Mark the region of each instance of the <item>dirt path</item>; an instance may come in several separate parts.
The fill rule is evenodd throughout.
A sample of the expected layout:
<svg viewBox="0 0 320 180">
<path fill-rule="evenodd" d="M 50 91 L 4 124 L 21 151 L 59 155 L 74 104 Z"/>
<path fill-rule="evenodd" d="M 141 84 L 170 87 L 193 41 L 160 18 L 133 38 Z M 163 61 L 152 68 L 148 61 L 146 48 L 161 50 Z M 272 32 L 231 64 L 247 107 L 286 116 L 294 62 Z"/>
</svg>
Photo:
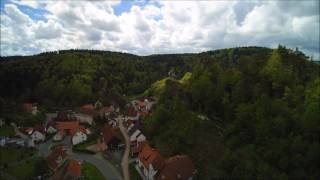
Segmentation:
<svg viewBox="0 0 320 180">
<path fill-rule="evenodd" d="M 130 180 L 129 167 L 129 159 L 130 147 L 130 143 L 128 134 L 127 130 L 123 125 L 123 118 L 120 118 L 118 119 L 120 130 L 125 139 L 126 148 L 122 159 L 122 168 L 123 172 L 124 180 Z"/>
</svg>

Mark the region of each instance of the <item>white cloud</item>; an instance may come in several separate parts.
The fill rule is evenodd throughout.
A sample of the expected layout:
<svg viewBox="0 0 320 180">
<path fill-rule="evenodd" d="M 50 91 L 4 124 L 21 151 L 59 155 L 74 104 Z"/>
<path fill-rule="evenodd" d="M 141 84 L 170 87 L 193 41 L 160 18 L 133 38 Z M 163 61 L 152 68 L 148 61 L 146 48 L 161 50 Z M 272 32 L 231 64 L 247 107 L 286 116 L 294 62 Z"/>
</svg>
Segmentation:
<svg viewBox="0 0 320 180">
<path fill-rule="evenodd" d="M 202 1 L 170 1 L 150 2 L 143 6 L 133 5 L 130 10 L 119 15 L 115 15 L 114 7 L 121 1 L 23 1 L 13 0 L 5 4 L 5 8 L 1 12 L 1 55 L 31 54 L 49 50 L 79 48 L 123 51 L 143 55 L 155 53 L 169 53 L 196 52 L 221 48 L 250 45 L 273 47 L 280 43 L 293 48 L 297 46 L 319 59 L 319 1 L 311 1 L 292 2 L 286 1 Z M 41 9 L 49 13 L 44 14 L 46 21 L 34 19 L 31 14 L 27 15 L 19 9 L 19 5 L 28 6 L 35 9 Z"/>
</svg>

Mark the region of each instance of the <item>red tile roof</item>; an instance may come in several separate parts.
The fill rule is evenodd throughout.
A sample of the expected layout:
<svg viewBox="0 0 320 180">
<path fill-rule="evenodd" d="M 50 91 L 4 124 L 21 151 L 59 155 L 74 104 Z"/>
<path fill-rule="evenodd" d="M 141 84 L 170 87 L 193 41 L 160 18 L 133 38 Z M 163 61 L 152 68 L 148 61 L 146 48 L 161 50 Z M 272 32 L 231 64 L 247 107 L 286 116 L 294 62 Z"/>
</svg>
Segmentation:
<svg viewBox="0 0 320 180">
<path fill-rule="evenodd" d="M 63 131 L 67 130 L 68 131 L 70 135 L 72 135 L 78 130 L 79 126 L 79 122 L 77 121 L 67 121 L 65 122 L 57 122 L 56 127 L 59 131 Z"/>
<path fill-rule="evenodd" d="M 80 177 L 81 175 L 81 165 L 79 161 L 71 159 L 69 162 L 67 169 L 67 172 L 65 172 L 69 175 L 76 177 Z"/>
<path fill-rule="evenodd" d="M 134 111 L 136 110 L 132 107 L 129 107 L 127 112 L 128 116 L 136 116 L 137 115 L 137 111 Z"/>
<path fill-rule="evenodd" d="M 36 106 L 36 103 L 24 103 L 23 106 L 23 110 L 29 112 L 31 112 L 32 111 L 34 106 Z"/>
<path fill-rule="evenodd" d="M 153 164 L 152 165 L 155 170 L 159 170 L 163 166 L 165 159 L 161 156 L 160 152 L 150 147 L 151 146 L 147 143 L 145 143 L 140 152 L 138 156 L 141 162 L 143 163 L 144 167 L 149 168 L 149 164 Z"/>
<path fill-rule="evenodd" d="M 66 150 L 61 147 L 60 147 L 53 149 L 47 158 L 48 165 L 51 169 L 55 170 L 60 165 L 62 165 L 57 163 L 59 162 L 57 162 L 59 157 L 62 157 L 60 158 L 65 159 L 67 155 L 66 152 Z"/>
<path fill-rule="evenodd" d="M 101 128 L 101 133 L 103 141 L 107 144 L 116 136 L 116 131 L 115 129 L 110 127 L 111 126 L 107 124 L 106 123 L 102 129 Z"/>
<path fill-rule="evenodd" d="M 157 176 L 157 180 L 178 180 L 176 179 L 186 180 L 194 176 L 195 172 L 195 168 L 193 164 L 191 159 L 187 156 L 183 155 L 179 155 L 172 157 L 167 160 L 166 161 L 163 168 L 160 170 Z"/>
</svg>

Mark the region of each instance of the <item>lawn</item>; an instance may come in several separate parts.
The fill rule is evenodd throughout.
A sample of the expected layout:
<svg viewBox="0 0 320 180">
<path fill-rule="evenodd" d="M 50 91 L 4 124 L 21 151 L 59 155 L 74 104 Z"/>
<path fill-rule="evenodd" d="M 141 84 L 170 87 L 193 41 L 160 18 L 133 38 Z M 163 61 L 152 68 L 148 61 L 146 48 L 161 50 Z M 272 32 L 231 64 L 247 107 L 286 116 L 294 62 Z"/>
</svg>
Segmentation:
<svg viewBox="0 0 320 180">
<path fill-rule="evenodd" d="M 82 173 L 83 179 L 88 180 L 105 180 L 105 179 L 101 172 L 92 164 L 85 162 L 82 165 Z"/>
<path fill-rule="evenodd" d="M 18 147 L 1 147 L 0 150 L 0 160 L 1 158 L 0 164 L 2 167 L 5 163 L 6 164 L 20 160 L 24 158 L 29 157 L 35 154 L 36 151 L 34 149 Z"/>
<path fill-rule="evenodd" d="M 12 127 L 9 125 L 4 125 L 4 126 L 0 128 L 0 136 L 6 136 L 10 137 L 15 135 L 15 133 L 13 127 Z"/>
<path fill-rule="evenodd" d="M 33 158 L 28 160 L 20 164 L 7 168 L 9 169 L 4 170 L 9 174 L 17 178 L 18 179 L 31 179 L 37 176 L 42 174 L 43 172 L 42 168 L 39 169 L 40 166 L 44 164 L 42 163 L 45 162 L 42 157 L 35 157 Z"/>
</svg>

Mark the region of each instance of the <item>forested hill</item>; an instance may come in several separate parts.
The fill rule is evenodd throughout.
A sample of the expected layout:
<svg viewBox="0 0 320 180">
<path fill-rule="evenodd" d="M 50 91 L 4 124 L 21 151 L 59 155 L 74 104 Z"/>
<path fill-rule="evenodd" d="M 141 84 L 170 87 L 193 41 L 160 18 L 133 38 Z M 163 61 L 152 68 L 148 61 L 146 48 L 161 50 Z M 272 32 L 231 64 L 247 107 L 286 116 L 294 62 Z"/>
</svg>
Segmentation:
<svg viewBox="0 0 320 180">
<path fill-rule="evenodd" d="M 169 156 L 179 153 L 188 154 L 195 162 L 198 172 L 198 179 L 204 180 L 221 179 L 320 179 L 320 168 L 318 164 L 320 160 L 320 87 L 319 66 L 307 60 L 303 54 L 297 51 L 292 51 L 280 46 L 278 49 L 250 49 L 242 48 L 203 53 L 199 57 L 199 61 L 193 68 L 192 75 L 187 82 L 182 79 L 178 80 L 169 78 L 156 82 L 148 92 L 152 91 L 159 95 L 159 101 L 156 109 L 151 116 L 144 120 L 148 136 L 154 144 L 163 154 Z"/>
<path fill-rule="evenodd" d="M 42 104 L 53 105 L 66 105 L 71 106 L 94 101 L 101 98 L 103 102 L 112 99 L 118 99 L 124 95 L 135 95 L 144 92 L 154 82 L 167 76 L 169 71 L 173 72 L 179 77 L 188 71 L 192 71 L 192 67 L 202 59 L 202 56 L 218 56 L 214 58 L 220 59 L 227 64 L 238 59 L 240 55 L 261 56 L 265 59 L 271 50 L 266 48 L 252 47 L 249 48 L 240 48 L 220 50 L 197 54 L 175 54 L 143 56 L 139 56 L 123 53 L 104 51 L 80 50 L 67 50 L 63 51 L 42 53 L 38 55 L 30 56 L 23 56 L 1 57 L 0 63 L 0 80 L 2 84 L 0 88 L 1 97 L 7 100 L 13 100 L 18 102 L 25 101 L 38 102 Z"/>
</svg>

